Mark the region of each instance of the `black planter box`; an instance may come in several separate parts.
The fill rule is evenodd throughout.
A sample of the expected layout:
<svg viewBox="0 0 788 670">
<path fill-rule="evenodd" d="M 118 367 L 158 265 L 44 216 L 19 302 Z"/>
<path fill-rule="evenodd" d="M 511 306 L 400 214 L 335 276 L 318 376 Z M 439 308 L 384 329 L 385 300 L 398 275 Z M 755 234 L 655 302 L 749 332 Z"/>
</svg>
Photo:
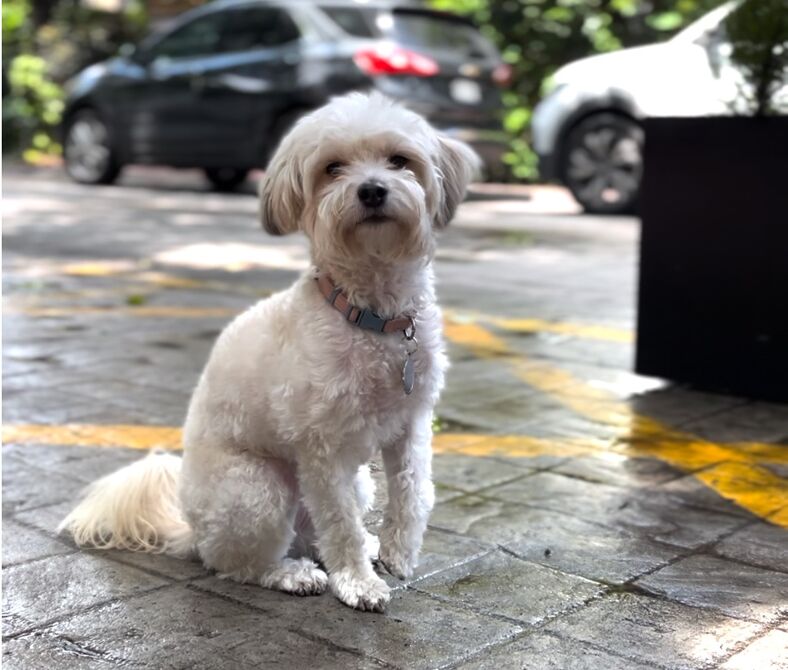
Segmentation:
<svg viewBox="0 0 788 670">
<path fill-rule="evenodd" d="M 640 203 L 642 226 L 636 360 L 637 373 L 662 377 L 703 389 L 735 393 L 743 396 L 788 402 L 788 117 L 753 118 L 733 117 L 660 118 L 645 121 L 644 175 Z"/>
</svg>

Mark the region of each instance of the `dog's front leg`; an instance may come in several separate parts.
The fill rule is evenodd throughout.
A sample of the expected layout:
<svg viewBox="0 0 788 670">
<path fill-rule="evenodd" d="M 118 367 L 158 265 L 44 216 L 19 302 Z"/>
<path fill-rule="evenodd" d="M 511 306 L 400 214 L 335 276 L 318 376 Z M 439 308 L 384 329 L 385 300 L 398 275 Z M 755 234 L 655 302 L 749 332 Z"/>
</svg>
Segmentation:
<svg viewBox="0 0 788 670">
<path fill-rule="evenodd" d="M 320 558 L 329 573 L 329 584 L 333 593 L 345 604 L 358 609 L 372 611 L 382 611 L 389 599 L 389 587 L 373 570 L 366 547 L 366 536 L 356 494 L 355 480 L 358 470 L 358 466 L 350 467 L 330 457 L 320 458 L 313 454 L 299 461 L 299 482 L 304 502 L 315 527 Z"/>
<path fill-rule="evenodd" d="M 434 502 L 434 490 L 431 478 L 431 413 L 423 413 L 416 418 L 400 440 L 382 450 L 383 459 L 388 485 L 388 500 L 380 536 L 380 560 L 391 574 L 402 579 L 410 576 L 417 564 L 418 556 L 429 515 Z"/>
</svg>

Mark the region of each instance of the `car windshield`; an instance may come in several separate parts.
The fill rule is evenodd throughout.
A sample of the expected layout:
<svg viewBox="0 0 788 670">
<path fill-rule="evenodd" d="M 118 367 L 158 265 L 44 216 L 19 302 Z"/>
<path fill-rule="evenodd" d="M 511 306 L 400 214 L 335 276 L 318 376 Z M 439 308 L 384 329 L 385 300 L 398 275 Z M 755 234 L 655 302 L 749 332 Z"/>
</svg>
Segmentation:
<svg viewBox="0 0 788 670">
<path fill-rule="evenodd" d="M 497 58 L 496 49 L 476 28 L 462 20 L 428 11 L 408 10 L 381 11 L 371 8 L 324 6 L 323 11 L 344 31 L 352 36 L 366 38 L 389 38 L 404 46 L 426 50 L 440 50 L 450 51 L 464 57 Z"/>
<path fill-rule="evenodd" d="M 692 43 L 696 42 L 717 28 L 740 2 L 734 1 L 726 3 L 705 15 L 691 24 L 670 40 L 679 43 Z"/>
</svg>

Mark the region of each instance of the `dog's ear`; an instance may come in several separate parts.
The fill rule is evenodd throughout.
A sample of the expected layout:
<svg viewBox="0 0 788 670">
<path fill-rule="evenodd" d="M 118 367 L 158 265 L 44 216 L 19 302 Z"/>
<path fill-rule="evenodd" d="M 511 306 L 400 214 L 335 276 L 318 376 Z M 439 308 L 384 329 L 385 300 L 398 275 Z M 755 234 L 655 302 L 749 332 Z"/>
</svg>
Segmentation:
<svg viewBox="0 0 788 670">
<path fill-rule="evenodd" d="M 480 172 L 481 162 L 478 156 L 469 146 L 464 143 L 444 136 L 439 136 L 440 148 L 437 162 L 441 177 L 442 200 L 438 207 L 434 221 L 436 227 L 441 228 L 446 226 L 453 217 L 458 206 L 465 197 L 467 187 L 471 180 Z"/>
<path fill-rule="evenodd" d="M 275 153 L 268 166 L 259 187 L 260 201 L 260 215 L 262 226 L 270 234 L 279 236 L 297 231 L 304 204 L 304 199 L 301 174 L 296 154 L 291 146 L 292 143 L 287 136 Z"/>
</svg>

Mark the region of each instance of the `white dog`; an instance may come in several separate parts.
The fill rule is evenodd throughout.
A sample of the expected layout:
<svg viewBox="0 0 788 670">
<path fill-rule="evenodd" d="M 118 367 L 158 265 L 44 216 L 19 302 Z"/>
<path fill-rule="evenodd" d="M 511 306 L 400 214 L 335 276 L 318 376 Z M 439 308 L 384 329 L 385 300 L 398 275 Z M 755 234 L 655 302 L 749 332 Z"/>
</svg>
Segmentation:
<svg viewBox="0 0 788 670">
<path fill-rule="evenodd" d="M 313 267 L 288 289 L 256 304 L 237 318 L 221 333 L 192 397 L 184 429 L 184 456 L 154 454 L 94 483 L 79 506 L 61 524 L 81 545 L 194 555 L 222 576 L 302 595 L 323 593 L 327 585 L 345 605 L 381 612 L 389 598 L 389 587 L 374 571 L 370 556 L 378 551 L 378 540 L 365 532 L 361 516 L 371 503 L 373 487 L 366 464 L 380 449 L 388 483 L 388 500 L 379 539 L 379 561 L 391 574 L 403 579 L 414 571 L 433 498 L 431 478 L 431 419 L 447 366 L 431 267 L 437 230 L 447 225 L 462 198 L 479 160 L 467 146 L 438 134 L 418 115 L 380 96 L 352 93 L 302 118 L 280 144 L 261 186 L 262 226 L 273 235 L 302 231 L 310 241 Z"/>
</svg>

